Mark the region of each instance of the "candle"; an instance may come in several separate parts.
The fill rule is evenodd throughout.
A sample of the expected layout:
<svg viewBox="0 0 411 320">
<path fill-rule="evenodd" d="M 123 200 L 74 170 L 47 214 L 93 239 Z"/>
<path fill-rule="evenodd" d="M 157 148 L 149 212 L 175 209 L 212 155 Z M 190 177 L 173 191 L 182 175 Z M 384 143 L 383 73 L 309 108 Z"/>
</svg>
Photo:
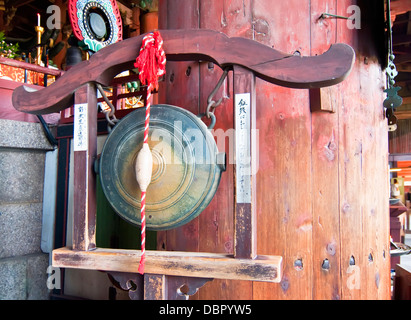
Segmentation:
<svg viewBox="0 0 411 320">
<path fill-rule="evenodd" d="M 37 25 L 40 26 L 41 24 L 40 18 L 41 19 L 40 13 L 37 13 Z"/>
</svg>

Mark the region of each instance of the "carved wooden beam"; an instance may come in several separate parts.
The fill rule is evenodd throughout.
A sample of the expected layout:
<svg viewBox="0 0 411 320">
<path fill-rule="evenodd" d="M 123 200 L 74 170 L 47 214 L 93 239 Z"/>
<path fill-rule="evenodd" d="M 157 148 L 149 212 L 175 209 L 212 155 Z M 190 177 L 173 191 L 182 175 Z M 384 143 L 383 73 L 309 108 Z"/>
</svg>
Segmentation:
<svg viewBox="0 0 411 320">
<path fill-rule="evenodd" d="M 211 61 L 223 68 L 229 66 L 238 65 L 250 70 L 258 77 L 271 83 L 292 88 L 316 88 L 334 85 L 344 80 L 351 70 L 354 62 L 355 53 L 351 47 L 345 44 L 333 44 L 328 51 L 320 55 L 303 57 L 284 53 L 249 39 L 236 37 L 230 38 L 220 32 L 203 29 L 195 30 L 164 30 L 160 31 L 164 41 L 164 48 L 168 61 Z M 106 86 L 110 85 L 113 78 L 122 71 L 132 69 L 145 35 L 143 34 L 108 46 L 97 52 L 88 61 L 84 61 L 73 67 L 49 87 L 39 88 L 38 92 L 23 86 L 15 89 L 13 95 L 13 105 L 18 111 L 35 114 L 44 114 L 61 111 L 73 104 L 73 94 L 76 89 L 89 82 L 96 82 Z"/>
</svg>

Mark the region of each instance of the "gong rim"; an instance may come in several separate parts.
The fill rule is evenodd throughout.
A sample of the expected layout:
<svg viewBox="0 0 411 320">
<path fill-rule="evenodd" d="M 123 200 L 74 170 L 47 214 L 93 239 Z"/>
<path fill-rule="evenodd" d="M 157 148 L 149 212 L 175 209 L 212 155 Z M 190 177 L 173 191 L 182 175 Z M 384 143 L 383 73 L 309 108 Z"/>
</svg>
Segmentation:
<svg viewBox="0 0 411 320">
<path fill-rule="evenodd" d="M 175 106 L 162 104 L 151 106 L 150 114 L 149 145 L 153 155 L 153 162 L 152 181 L 147 189 L 146 202 L 146 229 L 151 230 L 166 230 L 175 228 L 187 223 L 199 215 L 208 205 L 214 196 L 220 180 L 222 168 L 217 162 L 218 151 L 213 136 L 202 121 L 189 111 Z M 139 108 L 130 113 L 117 124 L 109 135 L 103 147 L 99 162 L 99 171 L 102 188 L 105 195 L 111 206 L 120 217 L 132 224 L 137 226 L 141 226 L 140 205 L 141 192 L 135 177 L 135 159 L 143 144 L 145 108 Z"/>
</svg>

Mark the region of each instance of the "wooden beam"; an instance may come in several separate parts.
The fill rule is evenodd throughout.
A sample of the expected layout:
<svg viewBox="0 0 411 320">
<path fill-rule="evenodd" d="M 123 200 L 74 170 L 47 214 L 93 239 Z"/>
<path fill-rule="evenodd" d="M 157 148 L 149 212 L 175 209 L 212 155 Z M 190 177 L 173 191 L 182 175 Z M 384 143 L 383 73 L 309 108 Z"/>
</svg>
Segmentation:
<svg viewBox="0 0 411 320">
<path fill-rule="evenodd" d="M 153 251 L 147 250 L 146 255 L 145 273 L 152 274 L 206 278 L 259 281 L 272 282 L 278 283 L 281 279 L 282 269 L 282 256 L 257 256 L 255 260 L 247 259 L 236 259 L 231 255 L 211 253 L 200 253 L 169 251 Z M 52 258 L 52 265 L 55 267 L 110 271 L 133 273 L 138 273 L 138 269 L 141 251 L 137 250 L 111 249 L 96 248 L 94 251 L 78 251 L 67 248 L 53 249 Z"/>
<path fill-rule="evenodd" d="M 75 110 L 73 146 L 74 152 L 74 189 L 73 204 L 74 208 L 73 221 L 73 248 L 76 250 L 91 250 L 95 248 L 96 206 L 96 185 L 94 169 L 94 162 L 96 158 L 97 148 L 97 93 L 95 84 L 87 84 L 75 92 Z"/>
<path fill-rule="evenodd" d="M 161 34 L 164 40 L 164 48 L 168 61 L 211 61 L 223 68 L 235 65 L 241 65 L 254 72 L 256 76 L 266 81 L 279 85 L 294 88 L 312 88 L 329 86 L 342 82 L 351 71 L 354 62 L 355 52 L 350 46 L 343 44 L 334 44 L 325 53 L 315 56 L 304 57 L 287 54 L 249 39 L 236 37 L 230 38 L 222 33 L 211 30 L 199 29 L 195 30 L 162 30 Z M 87 61 L 83 61 L 70 69 L 52 85 L 37 92 L 28 92 L 23 85 L 13 91 L 13 105 L 19 111 L 36 114 L 45 114 L 60 111 L 70 106 L 70 102 L 74 91 L 85 83 L 94 82 L 109 86 L 114 77 L 122 71 L 132 69 L 145 35 L 141 35 L 115 43 L 100 50 Z"/>
</svg>

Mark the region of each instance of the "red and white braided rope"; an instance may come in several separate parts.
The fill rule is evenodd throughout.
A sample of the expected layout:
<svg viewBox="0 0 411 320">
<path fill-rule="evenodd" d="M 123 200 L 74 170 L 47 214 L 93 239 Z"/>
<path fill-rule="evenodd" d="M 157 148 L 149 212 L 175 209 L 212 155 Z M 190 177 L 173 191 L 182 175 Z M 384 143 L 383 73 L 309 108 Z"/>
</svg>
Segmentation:
<svg viewBox="0 0 411 320">
<path fill-rule="evenodd" d="M 147 84 L 146 108 L 144 133 L 143 148 L 145 143 L 148 146 L 149 127 L 152 90 L 158 89 L 158 77 L 159 77 L 165 74 L 166 59 L 164 50 L 162 49 L 163 41 L 159 32 L 148 33 L 143 39 L 142 46 L 140 49 L 140 53 L 136 60 L 135 67 L 139 68 L 139 77 L 142 84 Z M 138 270 L 140 274 L 144 274 L 145 258 L 146 228 L 146 221 L 145 217 L 146 205 L 146 190 L 142 190 L 141 195 L 141 256 Z"/>
<path fill-rule="evenodd" d="M 141 191 L 141 207 L 140 211 L 141 215 L 141 256 L 138 270 L 140 274 L 144 274 L 145 258 L 145 253 L 146 231 L 146 221 L 145 217 L 146 203 L 146 191 Z M 146 106 L 145 123 L 143 144 L 148 144 L 149 126 L 150 117 L 151 97 L 151 83 L 147 89 Z"/>
</svg>

